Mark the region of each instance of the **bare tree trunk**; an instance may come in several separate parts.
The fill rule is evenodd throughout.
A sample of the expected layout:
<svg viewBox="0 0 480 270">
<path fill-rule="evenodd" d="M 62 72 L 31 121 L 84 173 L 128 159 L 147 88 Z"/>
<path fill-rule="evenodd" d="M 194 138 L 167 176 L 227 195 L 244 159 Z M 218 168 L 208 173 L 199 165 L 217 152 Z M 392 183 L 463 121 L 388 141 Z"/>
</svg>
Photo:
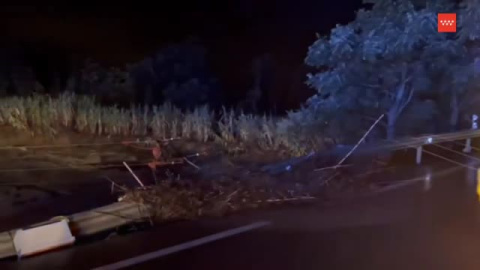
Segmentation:
<svg viewBox="0 0 480 270">
<path fill-rule="evenodd" d="M 386 130 L 387 134 L 387 140 L 393 140 L 395 137 L 396 129 L 396 125 L 397 119 L 395 113 L 396 115 L 396 111 L 391 109 L 387 114 L 387 126 Z"/>
<path fill-rule="evenodd" d="M 392 140 L 395 138 L 396 126 L 397 121 L 399 117 L 411 100 L 415 89 L 406 89 L 410 87 L 407 86 L 409 79 L 407 76 L 407 68 L 405 65 L 402 74 L 401 84 L 397 88 L 393 96 L 392 104 L 390 108 L 387 113 L 387 139 Z"/>
<path fill-rule="evenodd" d="M 387 140 L 393 140 L 395 137 L 395 125 L 388 125 L 387 130 Z"/>
<path fill-rule="evenodd" d="M 409 103 L 411 96 L 405 100 L 401 103 L 400 102 L 396 103 L 391 107 L 387 113 L 387 125 L 386 129 L 387 133 L 387 140 L 392 140 L 395 138 L 396 132 L 396 127 L 397 121 L 399 117 L 404 110 L 406 105 Z"/>
</svg>

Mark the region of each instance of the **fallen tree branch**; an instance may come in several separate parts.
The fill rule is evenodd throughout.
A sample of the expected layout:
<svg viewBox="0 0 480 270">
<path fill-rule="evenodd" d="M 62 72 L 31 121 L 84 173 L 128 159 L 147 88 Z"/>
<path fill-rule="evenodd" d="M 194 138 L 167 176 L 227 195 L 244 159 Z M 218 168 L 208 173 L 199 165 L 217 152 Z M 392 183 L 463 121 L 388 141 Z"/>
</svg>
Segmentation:
<svg viewBox="0 0 480 270">
<path fill-rule="evenodd" d="M 135 174 L 125 161 L 124 160 L 123 164 L 132 175 L 137 182 L 139 183 L 142 188 L 145 188 L 145 186 L 141 181 Z"/>
<path fill-rule="evenodd" d="M 357 143 L 347 154 L 334 168 L 335 169 L 336 169 L 349 157 L 364 140 L 377 124 L 384 116 L 384 114 L 382 114 L 371 126 L 367 131 Z"/>
<path fill-rule="evenodd" d="M 121 189 L 123 191 L 127 191 L 127 189 L 126 188 L 119 185 L 109 178 L 110 177 L 104 176 L 105 179 L 111 182 L 112 186 L 112 190 L 111 190 L 113 194 L 113 187 L 117 187 Z"/>
<path fill-rule="evenodd" d="M 282 202 L 297 201 L 311 200 L 315 200 L 318 198 L 309 196 L 304 196 L 302 197 L 287 198 L 277 199 L 270 199 L 263 201 L 257 201 L 257 203 L 261 203 L 265 202 L 270 203 Z"/>
<path fill-rule="evenodd" d="M 337 172 L 336 172 L 321 184 L 322 186 L 324 185 L 328 185 L 329 181 L 330 181 L 334 178 L 340 174 Z"/>
<path fill-rule="evenodd" d="M 353 165 L 351 164 L 348 164 L 344 165 L 338 165 L 326 167 L 321 168 L 313 170 L 316 171 L 316 172 L 330 169 L 335 169 L 339 167 L 348 167 Z"/>
<path fill-rule="evenodd" d="M 185 157 L 182 159 L 184 160 L 190 165 L 198 170 L 202 169 L 201 168 L 189 160 Z"/>
</svg>

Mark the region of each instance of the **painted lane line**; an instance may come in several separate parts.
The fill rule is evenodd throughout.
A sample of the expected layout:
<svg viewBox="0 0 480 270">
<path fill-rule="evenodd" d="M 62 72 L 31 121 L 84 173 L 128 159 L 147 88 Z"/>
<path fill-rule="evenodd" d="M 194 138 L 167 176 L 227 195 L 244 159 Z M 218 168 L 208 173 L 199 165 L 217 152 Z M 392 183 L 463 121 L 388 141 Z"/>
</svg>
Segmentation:
<svg viewBox="0 0 480 270">
<path fill-rule="evenodd" d="M 107 265 L 98 267 L 91 270 L 115 270 L 124 268 L 136 265 L 142 263 L 168 255 L 203 245 L 212 242 L 256 229 L 270 225 L 271 225 L 271 222 L 265 221 L 260 221 L 262 222 L 257 222 L 244 226 L 228 230 L 194 240 L 173 246 L 156 251 L 148 253 Z"/>
</svg>

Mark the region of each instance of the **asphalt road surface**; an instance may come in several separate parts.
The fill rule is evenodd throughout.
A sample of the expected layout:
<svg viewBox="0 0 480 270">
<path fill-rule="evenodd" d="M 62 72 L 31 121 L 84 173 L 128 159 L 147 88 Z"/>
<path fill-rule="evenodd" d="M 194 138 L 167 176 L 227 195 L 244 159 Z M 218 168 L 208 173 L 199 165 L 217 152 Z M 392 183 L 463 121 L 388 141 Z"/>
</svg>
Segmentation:
<svg viewBox="0 0 480 270">
<path fill-rule="evenodd" d="M 440 176 L 425 177 L 426 181 L 412 181 L 411 185 L 372 196 L 337 202 L 330 205 L 318 205 L 300 206 L 242 214 L 226 218 L 216 218 L 170 224 L 146 231 L 125 235 L 111 237 L 106 240 L 81 245 L 18 261 L 0 261 L 0 269 L 277 269 L 454 269 L 480 269 L 480 235 L 479 202 L 477 198 L 475 172 L 459 169 L 452 173 Z"/>
</svg>

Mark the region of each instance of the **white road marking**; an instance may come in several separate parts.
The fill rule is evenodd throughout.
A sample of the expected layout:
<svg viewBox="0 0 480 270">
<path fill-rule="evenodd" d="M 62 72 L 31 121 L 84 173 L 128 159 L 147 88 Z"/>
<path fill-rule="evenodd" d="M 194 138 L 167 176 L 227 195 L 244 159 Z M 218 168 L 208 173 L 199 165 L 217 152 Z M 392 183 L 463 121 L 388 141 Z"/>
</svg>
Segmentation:
<svg viewBox="0 0 480 270">
<path fill-rule="evenodd" d="M 228 230 L 194 240 L 166 248 L 156 251 L 148 253 L 107 265 L 98 267 L 91 270 L 115 270 L 124 268 L 146 262 L 150 260 L 162 257 L 171 254 L 196 247 L 212 242 L 239 234 L 256 229 L 267 226 L 271 224 L 271 222 L 265 221 L 260 221 L 262 222 L 257 222 L 244 226 Z"/>
</svg>

